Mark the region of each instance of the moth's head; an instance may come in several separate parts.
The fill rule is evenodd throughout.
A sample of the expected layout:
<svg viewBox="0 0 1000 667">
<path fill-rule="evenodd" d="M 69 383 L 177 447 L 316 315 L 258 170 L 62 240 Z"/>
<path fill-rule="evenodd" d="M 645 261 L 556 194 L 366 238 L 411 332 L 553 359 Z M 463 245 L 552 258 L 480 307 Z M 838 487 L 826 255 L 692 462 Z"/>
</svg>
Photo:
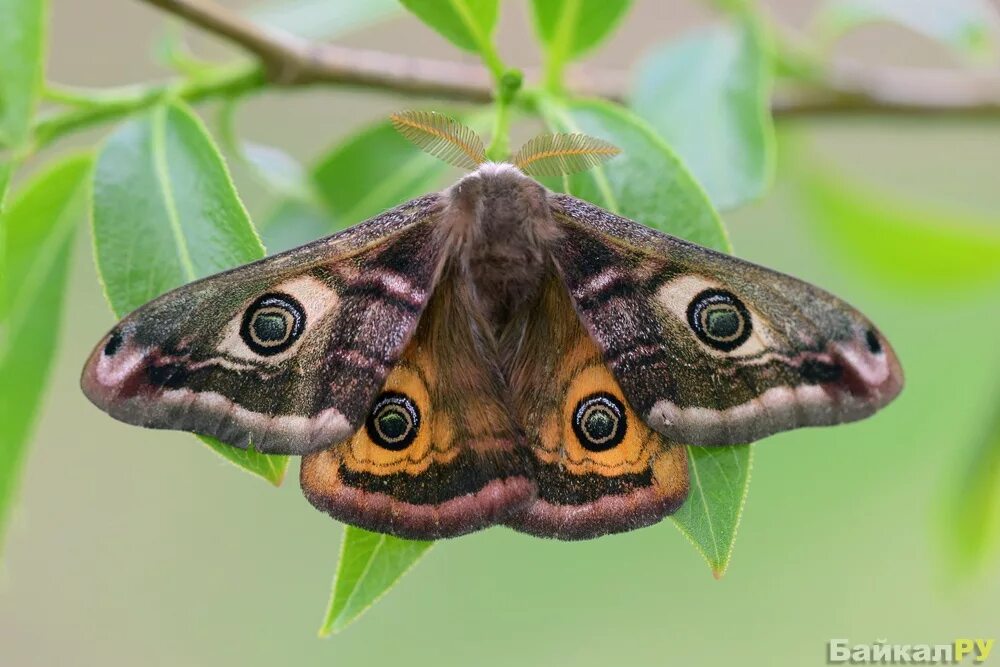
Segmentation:
<svg viewBox="0 0 1000 667">
<path fill-rule="evenodd" d="M 559 133 L 538 135 L 524 144 L 507 162 L 493 162 L 488 159 L 483 141 L 475 131 L 452 118 L 435 112 L 419 111 L 404 111 L 392 115 L 391 120 L 395 128 L 406 138 L 426 152 L 452 165 L 472 170 L 485 176 L 501 175 L 515 172 L 537 178 L 558 176 L 587 170 L 620 153 L 620 149 L 605 141 L 579 133 Z"/>
</svg>

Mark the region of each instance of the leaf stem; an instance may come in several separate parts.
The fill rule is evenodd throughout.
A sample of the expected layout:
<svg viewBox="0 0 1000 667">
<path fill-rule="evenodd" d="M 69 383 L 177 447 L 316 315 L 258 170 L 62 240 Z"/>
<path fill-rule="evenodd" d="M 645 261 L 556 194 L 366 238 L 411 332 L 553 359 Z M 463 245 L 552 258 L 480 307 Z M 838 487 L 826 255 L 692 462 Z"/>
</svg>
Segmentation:
<svg viewBox="0 0 1000 667">
<path fill-rule="evenodd" d="M 489 159 L 496 162 L 508 159 L 510 155 L 509 137 L 510 117 L 510 109 L 515 100 L 523 82 L 523 76 L 520 71 L 511 69 L 505 72 L 501 77 L 498 83 L 495 104 L 494 124 L 491 141 L 486 150 L 486 154 Z"/>
<path fill-rule="evenodd" d="M 486 150 L 486 154 L 489 160 L 495 162 L 503 161 L 508 158 L 510 153 L 509 144 L 510 105 L 498 99 L 495 105 L 494 122 L 492 133 L 491 141 Z"/>
<path fill-rule="evenodd" d="M 86 93 L 80 90 L 50 86 L 49 90 L 69 101 L 77 108 L 40 117 L 34 127 L 34 150 L 38 149 L 71 132 L 93 125 L 117 119 L 148 108 L 166 98 L 178 98 L 190 102 L 196 102 L 211 97 L 233 96 L 260 88 L 267 82 L 263 70 L 254 63 L 243 63 L 237 66 L 221 67 L 197 78 L 144 86 L 131 86 Z"/>
</svg>

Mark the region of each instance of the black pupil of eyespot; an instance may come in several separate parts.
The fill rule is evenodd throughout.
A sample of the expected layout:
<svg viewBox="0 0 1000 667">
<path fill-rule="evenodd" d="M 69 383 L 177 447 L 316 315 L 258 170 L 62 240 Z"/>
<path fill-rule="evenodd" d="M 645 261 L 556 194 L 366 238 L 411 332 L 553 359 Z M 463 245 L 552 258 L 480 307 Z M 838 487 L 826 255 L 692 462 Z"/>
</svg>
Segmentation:
<svg viewBox="0 0 1000 667">
<path fill-rule="evenodd" d="M 593 409 L 589 414 L 584 425 L 585 430 L 590 437 L 594 440 L 604 440 L 613 434 L 617 420 L 606 409 Z"/>
<path fill-rule="evenodd" d="M 718 338 L 728 338 L 737 334 L 740 326 L 740 315 L 736 310 L 728 307 L 710 309 L 706 316 L 706 328 L 711 335 Z"/>
<path fill-rule="evenodd" d="M 263 341 L 280 341 L 285 338 L 287 331 L 287 322 L 285 317 L 276 313 L 259 314 L 254 320 L 254 330 L 257 338 Z"/>
<path fill-rule="evenodd" d="M 396 408 L 389 408 L 384 411 L 379 418 L 379 429 L 383 435 L 390 439 L 397 439 L 404 436 L 409 426 L 406 417 Z"/>
</svg>

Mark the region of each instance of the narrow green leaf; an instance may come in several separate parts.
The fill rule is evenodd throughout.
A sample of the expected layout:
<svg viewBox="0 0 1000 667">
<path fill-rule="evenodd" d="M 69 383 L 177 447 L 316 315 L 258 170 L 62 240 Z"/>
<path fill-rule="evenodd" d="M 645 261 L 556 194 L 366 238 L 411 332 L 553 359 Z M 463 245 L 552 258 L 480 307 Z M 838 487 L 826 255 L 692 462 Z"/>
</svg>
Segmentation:
<svg viewBox="0 0 1000 667">
<path fill-rule="evenodd" d="M 950 491 L 954 494 L 945 505 L 948 510 L 945 515 L 945 533 L 946 545 L 955 564 L 963 574 L 972 574 L 979 570 L 1000 544 L 1000 409 L 979 445 L 975 448 L 964 473 L 957 479 L 958 483 Z"/>
<path fill-rule="evenodd" d="M 0 0 L 0 63 L 3 63 L 0 78 L 0 146 L 19 148 L 28 141 L 32 118 L 42 85 L 44 72 L 44 57 L 48 3 L 44 0 Z"/>
<path fill-rule="evenodd" d="M 294 247 L 365 220 L 399 204 L 437 189 L 450 167 L 423 151 L 399 134 L 388 119 L 370 125 L 335 146 L 320 158 L 311 171 L 311 189 L 316 191 L 321 202 L 319 207 L 310 202 L 287 199 L 281 201 L 262 226 L 262 233 L 273 251 Z M 478 113 L 458 118 L 479 133 L 492 119 L 491 113 Z"/>
<path fill-rule="evenodd" d="M 405 201 L 433 190 L 448 169 L 447 165 L 422 151 L 399 134 L 388 119 L 374 123 L 335 146 L 320 158 L 311 171 L 311 186 L 319 195 L 320 205 L 288 198 L 281 201 L 261 226 L 262 234 L 273 252 L 294 247 L 360 222 Z M 480 125 L 482 119 L 472 119 Z"/>
<path fill-rule="evenodd" d="M 952 293 L 956 287 L 990 283 L 1000 277 L 1000 227 L 995 219 L 981 219 L 973 215 L 950 212 L 874 192 L 814 163 L 807 163 L 800 159 L 783 179 L 795 185 L 815 230 L 829 247 L 841 253 L 852 269 L 876 278 L 881 285 L 920 295 Z"/>
<path fill-rule="evenodd" d="M 498 0 L 399 0 L 407 9 L 459 48 L 486 55 L 490 48 L 492 34 L 496 24 L 498 12 Z"/>
<path fill-rule="evenodd" d="M 241 98 L 228 98 L 222 102 L 218 119 L 218 130 L 219 142 L 225 153 L 238 164 L 246 166 L 259 182 L 273 192 L 293 199 L 310 200 L 314 195 L 308 181 L 308 175 L 302 164 L 286 152 L 279 148 L 246 140 L 241 137 L 237 128 L 237 112 Z"/>
<path fill-rule="evenodd" d="M 373 124 L 334 148 L 319 161 L 313 170 L 313 180 L 321 197 L 340 228 L 355 224 L 407 200 L 426 193 L 434 188 L 448 168 L 443 162 L 425 153 L 397 132 L 389 120 Z"/>
<path fill-rule="evenodd" d="M 536 30 L 549 57 L 558 57 L 564 60 L 576 58 L 595 47 L 613 32 L 631 5 L 631 0 L 532 0 L 533 17 Z"/>
<path fill-rule="evenodd" d="M 306 169 L 300 162 L 283 150 L 278 147 L 246 141 L 242 145 L 243 155 L 248 163 L 274 191 L 301 198 L 307 199 L 310 195 L 306 184 L 308 176 Z"/>
<path fill-rule="evenodd" d="M 1000 12 L 987 0 L 829 0 L 822 9 L 817 20 L 818 31 L 823 42 L 829 44 L 856 28 L 876 22 L 893 22 L 941 43 L 962 54 L 978 58 L 987 57 L 995 52 L 1000 32 Z"/>
<path fill-rule="evenodd" d="M 253 449 L 241 449 L 221 442 L 212 437 L 204 436 L 197 436 L 200 440 L 217 453 L 225 460 L 239 468 L 261 477 L 275 486 L 281 486 L 289 463 L 288 457 L 284 456 L 263 454 Z"/>
<path fill-rule="evenodd" d="M 149 113 L 123 125 L 106 141 L 99 154 L 94 181 L 93 224 L 96 262 L 112 309 L 119 317 L 172 288 L 205 276 L 258 259 L 265 253 L 230 179 L 221 156 L 201 122 L 189 109 L 178 104 L 158 106 Z M 213 442 L 211 447 L 243 469 L 278 484 L 288 458 L 246 451 Z"/>
<path fill-rule="evenodd" d="M 0 161 L 0 215 L 3 211 L 9 182 L 13 171 L 13 164 L 9 161 Z M 3 235 L 0 235 L 0 248 L 4 247 Z M 7 275 L 1 272 L 0 275 Z"/>
<path fill-rule="evenodd" d="M 649 56 L 641 65 L 632 98 L 632 108 L 651 125 L 682 158 L 692 173 L 706 189 L 715 205 L 721 209 L 730 209 L 762 195 L 772 179 L 775 152 L 773 120 L 770 113 L 771 75 L 770 50 L 763 31 L 752 18 L 745 18 L 732 25 L 722 25 L 698 32 L 679 41 L 669 43 Z"/>
<path fill-rule="evenodd" d="M 260 224 L 260 232 L 266 246 L 271 253 L 279 253 L 331 234 L 338 228 L 333 217 L 320 204 L 296 198 L 281 199 Z"/>
<path fill-rule="evenodd" d="M 9 209 L 0 214 L 0 227 L 4 236 L 4 269 L 0 293 L 0 408 L 3 418 L 0 422 L 0 539 L 14 496 L 30 433 L 46 385 L 58 338 L 70 255 L 78 221 L 83 213 L 87 179 L 92 163 L 90 155 L 65 159 L 35 178 L 11 203 Z"/>
<path fill-rule="evenodd" d="M 328 39 L 361 29 L 390 17 L 400 10 L 397 0 L 272 0 L 252 7 L 247 15 L 257 23 L 287 31 L 309 39 Z"/>
<path fill-rule="evenodd" d="M 423 555 L 434 542 L 406 540 L 387 535 L 372 532 L 346 525 L 341 546 L 341 554 L 325 619 L 319 631 L 320 637 L 338 632 L 354 621 L 388 591 Z"/>
<path fill-rule="evenodd" d="M 551 128 L 558 131 L 580 132 L 609 141 L 623 150 L 622 155 L 585 173 L 567 178 L 570 193 L 659 230 L 718 250 L 729 251 L 730 245 L 722 223 L 704 193 L 669 148 L 640 120 L 625 109 L 609 103 L 594 101 L 565 101 L 544 95 L 538 106 Z M 689 499 L 672 520 L 704 556 L 717 577 L 722 575 L 729 562 L 749 483 L 751 450 L 749 446 L 712 448 L 688 447 L 692 490 Z"/>
<path fill-rule="evenodd" d="M 664 232 L 716 249 L 729 250 L 729 242 L 722 223 L 705 194 L 675 154 L 643 121 L 623 107 L 608 102 L 593 100 L 563 101 L 553 96 L 543 96 L 540 109 L 551 129 L 562 132 L 578 132 L 606 140 L 622 150 L 622 154 L 586 172 L 570 175 L 569 180 L 571 193 L 627 217 Z"/>
<path fill-rule="evenodd" d="M 717 578 L 721 578 L 728 566 L 734 545 L 737 531 L 749 487 L 752 453 L 749 445 L 725 447 L 688 447 L 690 482 L 691 487 L 688 499 L 672 518 L 674 522 L 681 531 L 703 555 Z"/>
</svg>

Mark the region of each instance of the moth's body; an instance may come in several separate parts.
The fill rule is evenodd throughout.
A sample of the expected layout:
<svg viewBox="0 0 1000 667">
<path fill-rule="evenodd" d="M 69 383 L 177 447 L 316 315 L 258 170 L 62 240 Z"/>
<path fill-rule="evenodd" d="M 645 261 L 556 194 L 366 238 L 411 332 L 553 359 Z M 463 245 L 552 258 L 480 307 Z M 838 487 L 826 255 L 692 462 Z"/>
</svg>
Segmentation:
<svg viewBox="0 0 1000 667">
<path fill-rule="evenodd" d="M 446 206 L 442 219 L 441 229 L 454 249 L 458 269 L 466 276 L 476 301 L 498 338 L 518 310 L 536 298 L 551 260 L 551 246 L 561 236 L 551 216 L 546 189 L 508 163 L 487 163 L 441 194 Z"/>
<path fill-rule="evenodd" d="M 861 419 L 887 403 L 900 391 L 903 377 L 894 353 L 868 320 L 845 303 L 807 283 L 659 233 L 567 195 L 554 194 L 512 165 L 487 163 L 442 193 L 421 197 L 337 235 L 173 291 L 131 314 L 100 343 L 84 371 L 83 388 L 92 401 L 119 419 L 156 428 L 176 428 L 212 435 L 238 447 L 304 455 L 300 481 L 310 502 L 337 518 L 371 529 L 413 538 L 450 537 L 500 522 L 537 535 L 575 540 L 649 525 L 678 508 L 688 492 L 686 445 L 722 445 L 748 442 L 784 429 Z"/>
</svg>

